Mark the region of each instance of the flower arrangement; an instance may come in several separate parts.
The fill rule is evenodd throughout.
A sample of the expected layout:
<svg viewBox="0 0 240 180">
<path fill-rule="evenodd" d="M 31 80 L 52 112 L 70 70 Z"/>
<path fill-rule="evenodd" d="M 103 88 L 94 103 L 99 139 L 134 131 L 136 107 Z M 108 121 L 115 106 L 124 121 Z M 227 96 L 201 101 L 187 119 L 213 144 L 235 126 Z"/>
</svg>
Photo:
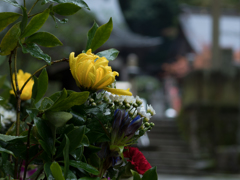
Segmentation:
<svg viewBox="0 0 240 180">
<path fill-rule="evenodd" d="M 93 180 L 109 179 L 114 180 L 131 177 L 135 180 L 144 179 L 157 180 L 156 167 L 152 167 L 140 151 L 136 148 L 130 146 L 136 143 L 138 139 L 153 127 L 154 123 L 149 123 L 150 118 L 156 113 L 150 104 L 145 111 L 141 98 L 133 96 L 129 89 L 125 90 L 115 88 L 115 77 L 119 75 L 118 72 L 112 70 L 108 63 L 116 58 L 119 52 L 115 49 L 111 49 L 99 52 L 96 54 L 92 53 L 105 43 L 109 37 L 113 26 L 111 18 L 106 24 L 99 26 L 95 23 L 89 31 L 86 49 L 76 57 L 74 52 L 70 53 L 69 58 L 52 61 L 50 56 L 44 53 L 39 46 L 52 47 L 63 44 L 54 35 L 47 32 L 38 32 L 50 15 L 56 21 L 55 14 L 66 15 L 73 15 L 82 8 L 90 9 L 83 0 L 70 0 L 66 1 L 58 0 L 43 0 L 41 5 L 49 5 L 44 11 L 31 15 L 32 10 L 39 0 L 34 3 L 28 12 L 24 1 L 23 7 L 15 1 L 4 0 L 4 1 L 22 9 L 22 14 L 11 12 L 0 12 L 0 31 L 20 18 L 19 22 L 15 23 L 8 31 L 3 38 L 0 45 L 0 55 L 8 56 L 10 87 L 4 75 L 0 77 L 0 116 L 2 133 L 0 135 L 0 179 L 51 179 L 62 180 L 66 179 Z M 68 62 L 73 77 L 81 92 L 77 92 L 64 89 L 48 97 L 44 96 L 48 86 L 48 78 L 47 67 L 62 62 Z M 17 58 L 18 49 L 39 60 L 43 60 L 47 63 L 31 74 L 17 68 L 17 62 L 22 60 Z"/>
</svg>

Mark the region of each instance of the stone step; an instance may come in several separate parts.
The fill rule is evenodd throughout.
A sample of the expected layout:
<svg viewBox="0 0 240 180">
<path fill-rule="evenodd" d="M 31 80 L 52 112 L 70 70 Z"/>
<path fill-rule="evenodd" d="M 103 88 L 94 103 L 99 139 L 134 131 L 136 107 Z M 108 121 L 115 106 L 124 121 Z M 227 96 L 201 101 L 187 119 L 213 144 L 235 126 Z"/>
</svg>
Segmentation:
<svg viewBox="0 0 240 180">
<path fill-rule="evenodd" d="M 172 146 L 176 147 L 174 146 L 183 147 L 188 147 L 188 144 L 186 142 L 179 140 L 174 140 L 170 139 L 172 140 L 166 139 L 154 139 L 150 138 L 150 144 L 157 146 L 167 145 L 168 146 Z"/>
<path fill-rule="evenodd" d="M 159 151 L 144 151 L 140 149 L 143 154 L 144 154 L 147 159 L 161 159 L 166 158 L 170 159 L 179 160 L 184 159 L 184 160 L 188 159 L 187 160 L 191 159 L 192 161 L 193 157 L 190 153 L 184 152 L 167 152 L 163 151 L 165 152 Z"/>
</svg>

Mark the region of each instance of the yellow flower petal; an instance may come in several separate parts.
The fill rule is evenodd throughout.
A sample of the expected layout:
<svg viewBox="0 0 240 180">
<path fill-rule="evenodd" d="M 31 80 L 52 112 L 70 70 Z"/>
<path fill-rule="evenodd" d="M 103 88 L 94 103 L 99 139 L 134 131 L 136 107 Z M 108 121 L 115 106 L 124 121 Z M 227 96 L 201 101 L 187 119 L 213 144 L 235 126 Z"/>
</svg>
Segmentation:
<svg viewBox="0 0 240 180">
<path fill-rule="evenodd" d="M 121 89 L 110 88 L 106 87 L 102 89 L 104 89 L 105 90 L 112 93 L 113 94 L 121 95 L 132 96 L 132 93 L 128 90 L 130 89 L 125 90 Z"/>
</svg>

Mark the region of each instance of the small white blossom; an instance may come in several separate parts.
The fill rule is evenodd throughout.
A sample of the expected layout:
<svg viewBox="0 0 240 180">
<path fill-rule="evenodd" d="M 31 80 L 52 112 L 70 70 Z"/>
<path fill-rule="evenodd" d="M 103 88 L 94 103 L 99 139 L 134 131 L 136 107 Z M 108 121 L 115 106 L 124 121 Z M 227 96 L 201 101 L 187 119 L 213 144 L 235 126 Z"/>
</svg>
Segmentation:
<svg viewBox="0 0 240 180">
<path fill-rule="evenodd" d="M 106 109 L 105 113 L 103 114 L 106 115 L 112 114 L 111 113 L 110 109 Z"/>
<path fill-rule="evenodd" d="M 133 117 L 135 117 L 137 114 L 137 109 L 135 108 L 131 108 L 131 111 L 130 109 L 129 114 Z"/>
<path fill-rule="evenodd" d="M 127 103 L 132 104 L 136 102 L 136 99 L 132 96 L 125 96 L 124 102 Z"/>
<path fill-rule="evenodd" d="M 156 114 L 156 113 L 152 106 L 151 105 L 147 105 L 147 112 L 151 114 L 152 116 Z"/>
<path fill-rule="evenodd" d="M 138 96 L 136 96 L 136 102 L 139 106 L 140 105 L 143 103 L 143 100 Z"/>
<path fill-rule="evenodd" d="M 7 110 L 1 106 L 0 107 L 1 123 L 2 127 L 5 127 L 6 125 L 12 123 L 10 122 L 15 122 L 16 120 L 16 115 L 15 111 Z"/>
<path fill-rule="evenodd" d="M 105 101 L 109 103 L 111 102 L 110 95 L 112 94 L 106 93 L 105 93 L 103 97 L 104 101 Z"/>
</svg>

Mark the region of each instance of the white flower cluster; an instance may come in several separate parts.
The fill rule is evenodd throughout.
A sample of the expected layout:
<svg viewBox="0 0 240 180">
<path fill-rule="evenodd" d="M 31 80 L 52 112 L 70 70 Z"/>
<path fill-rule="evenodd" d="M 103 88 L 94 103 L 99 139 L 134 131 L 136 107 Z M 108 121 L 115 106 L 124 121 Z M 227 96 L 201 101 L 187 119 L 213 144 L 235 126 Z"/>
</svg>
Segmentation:
<svg viewBox="0 0 240 180">
<path fill-rule="evenodd" d="M 0 113 L 1 119 L 0 117 L 1 121 L 0 120 L 2 127 L 4 127 L 12 122 L 15 122 L 16 120 L 16 112 L 11 110 L 7 110 L 1 106 L 0 107 Z"/>
<path fill-rule="evenodd" d="M 113 104 L 120 107 L 125 109 L 128 110 L 130 116 L 135 117 L 137 116 L 135 115 L 140 115 L 145 120 L 143 121 L 148 122 L 153 115 L 156 114 L 156 113 L 152 106 L 151 105 L 147 105 L 147 111 L 146 111 L 144 106 L 143 105 L 143 101 L 139 96 L 133 97 L 135 96 L 121 96 L 112 94 L 106 91 L 103 97 L 104 101 L 110 104 L 112 103 Z"/>
</svg>

